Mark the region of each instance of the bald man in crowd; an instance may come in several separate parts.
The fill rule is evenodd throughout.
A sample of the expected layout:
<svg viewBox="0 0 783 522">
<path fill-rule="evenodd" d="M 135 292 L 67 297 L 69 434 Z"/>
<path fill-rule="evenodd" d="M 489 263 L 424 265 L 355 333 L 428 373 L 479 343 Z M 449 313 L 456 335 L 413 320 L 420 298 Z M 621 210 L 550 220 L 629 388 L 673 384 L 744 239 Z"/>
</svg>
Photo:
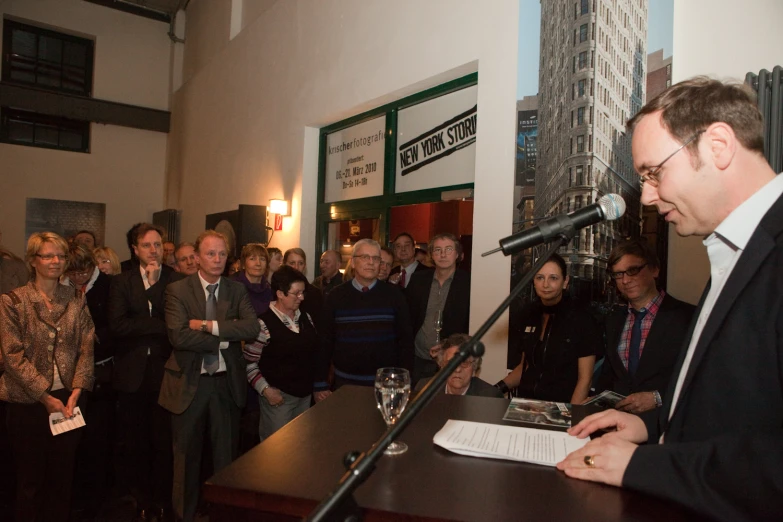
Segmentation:
<svg viewBox="0 0 783 522">
<path fill-rule="evenodd" d="M 335 287 L 343 283 L 343 277 L 339 270 L 342 260 L 340 253 L 335 250 L 326 250 L 321 256 L 319 265 L 321 274 L 313 280 L 312 285 L 321 290 L 325 298 Z"/>
</svg>

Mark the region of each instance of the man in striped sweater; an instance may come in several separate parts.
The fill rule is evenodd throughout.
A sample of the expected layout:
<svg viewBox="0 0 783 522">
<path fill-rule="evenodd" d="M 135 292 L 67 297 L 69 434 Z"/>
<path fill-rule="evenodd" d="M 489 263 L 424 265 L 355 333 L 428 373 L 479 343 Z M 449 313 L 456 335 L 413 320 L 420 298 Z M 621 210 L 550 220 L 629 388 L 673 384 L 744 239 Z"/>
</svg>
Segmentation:
<svg viewBox="0 0 783 522">
<path fill-rule="evenodd" d="M 332 290 L 326 299 L 321 337 L 321 348 L 314 386 L 315 401 L 324 400 L 330 393 L 330 387 L 327 381 L 330 365 L 334 364 L 334 381 L 331 388 L 335 389 L 345 384 L 373 386 L 376 370 L 381 367 L 396 366 L 412 369 L 413 357 L 413 336 L 408 305 L 399 287 L 377 281 L 381 258 L 380 244 L 370 239 L 362 239 L 355 244 L 352 256 L 354 278 Z"/>
</svg>

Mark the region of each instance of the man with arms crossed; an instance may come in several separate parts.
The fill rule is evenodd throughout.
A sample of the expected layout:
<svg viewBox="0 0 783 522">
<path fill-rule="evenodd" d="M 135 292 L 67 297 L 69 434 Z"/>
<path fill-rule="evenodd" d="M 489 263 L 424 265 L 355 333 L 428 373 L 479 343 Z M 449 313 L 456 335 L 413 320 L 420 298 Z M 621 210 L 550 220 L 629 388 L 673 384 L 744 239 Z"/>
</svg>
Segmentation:
<svg viewBox="0 0 783 522">
<path fill-rule="evenodd" d="M 710 261 L 712 277 L 702 296 L 690 334 L 674 368 L 668 394 L 654 422 L 645 422 L 638 416 L 614 410 L 591 415 L 568 431 L 582 438 L 598 429 L 614 430 L 566 457 L 557 467 L 570 476 L 634 489 L 677 502 L 713 518 L 730 521 L 780 519 L 783 485 L 783 293 L 783 177 L 776 175 L 763 156 L 762 119 L 752 94 L 744 88 L 699 77 L 677 84 L 649 102 L 628 124 L 634 132 L 632 146 L 634 166 L 643 179 L 642 204 L 655 205 L 680 236 L 702 235 Z"/>
<path fill-rule="evenodd" d="M 159 401 L 161 405 L 172 413 L 172 427 L 174 458 L 173 504 L 176 515 L 187 522 L 194 520 L 200 487 L 199 480 L 204 435 L 208 427 L 215 473 L 226 466 L 236 457 L 239 435 L 240 413 L 245 404 L 247 391 L 245 364 L 242 354 L 241 341 L 254 339 L 261 330 L 244 284 L 221 277 L 228 257 L 226 237 L 209 229 L 201 234 L 195 244 L 200 269 L 196 273 L 168 287 L 166 291 L 166 322 L 173 351 L 166 365 Z"/>
</svg>

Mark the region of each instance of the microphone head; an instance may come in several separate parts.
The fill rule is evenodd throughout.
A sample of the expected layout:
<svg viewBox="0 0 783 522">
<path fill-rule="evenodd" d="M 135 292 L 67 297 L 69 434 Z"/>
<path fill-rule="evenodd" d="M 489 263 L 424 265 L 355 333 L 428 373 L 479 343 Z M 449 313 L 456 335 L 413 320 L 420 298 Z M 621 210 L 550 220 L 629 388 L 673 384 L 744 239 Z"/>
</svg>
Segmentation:
<svg viewBox="0 0 783 522">
<path fill-rule="evenodd" d="M 600 198 L 597 202 L 604 214 L 604 219 L 608 221 L 616 220 L 617 219 L 624 215 L 626 208 L 626 203 L 620 195 L 616 194 L 607 194 Z"/>
</svg>

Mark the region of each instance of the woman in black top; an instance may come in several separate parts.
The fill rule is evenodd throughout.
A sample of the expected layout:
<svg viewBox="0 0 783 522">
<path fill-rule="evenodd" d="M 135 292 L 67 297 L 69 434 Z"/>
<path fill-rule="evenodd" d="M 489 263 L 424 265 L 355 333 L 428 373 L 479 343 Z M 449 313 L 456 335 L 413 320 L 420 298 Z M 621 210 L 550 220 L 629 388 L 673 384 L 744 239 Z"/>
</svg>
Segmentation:
<svg viewBox="0 0 783 522">
<path fill-rule="evenodd" d="M 588 396 L 592 379 L 596 353 L 602 345 L 601 332 L 588 312 L 579 308 L 568 298 L 563 295 L 569 281 L 565 262 L 561 256 L 554 254 L 534 277 L 534 287 L 539 300 L 528 305 L 522 312 L 522 334 L 520 344 L 522 355 L 521 363 L 497 385 L 501 390 L 517 387 L 519 397 L 581 404 Z"/>
<path fill-rule="evenodd" d="M 248 381 L 259 395 L 260 411 L 259 437 L 262 441 L 309 408 L 315 373 L 315 363 L 319 342 L 311 316 L 299 309 L 305 295 L 306 278 L 299 271 L 284 265 L 272 275 L 271 285 L 275 300 L 270 305 L 268 310 L 259 316 L 261 330 L 255 342 L 245 344 L 243 351 L 246 360 Z"/>
</svg>

